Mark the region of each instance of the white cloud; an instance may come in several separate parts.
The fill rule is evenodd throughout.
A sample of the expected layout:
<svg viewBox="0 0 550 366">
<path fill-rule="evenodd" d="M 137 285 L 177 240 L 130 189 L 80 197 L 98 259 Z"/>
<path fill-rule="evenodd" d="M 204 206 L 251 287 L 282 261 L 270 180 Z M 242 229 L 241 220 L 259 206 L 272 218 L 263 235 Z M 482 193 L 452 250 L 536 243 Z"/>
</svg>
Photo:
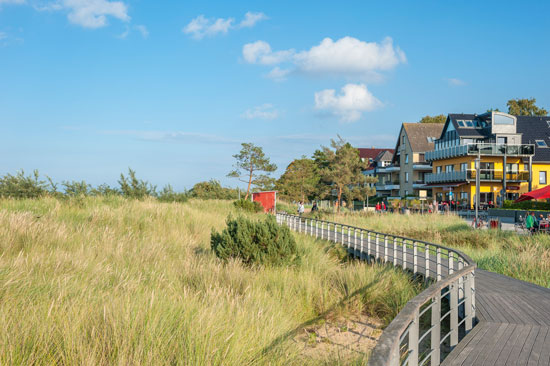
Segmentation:
<svg viewBox="0 0 550 366">
<path fill-rule="evenodd" d="M 241 116 L 242 118 L 251 120 L 252 119 L 260 119 L 271 120 L 275 119 L 279 116 L 279 112 L 275 109 L 273 105 L 268 103 L 246 110 Z"/>
<path fill-rule="evenodd" d="M 460 79 L 454 78 L 448 78 L 447 81 L 450 86 L 462 86 L 466 85 L 466 82 Z"/>
<path fill-rule="evenodd" d="M 260 12 L 247 12 L 244 19 L 239 23 L 239 27 L 241 28 L 252 27 L 257 23 L 260 21 L 267 19 L 267 17 L 264 13 Z"/>
<path fill-rule="evenodd" d="M 143 38 L 148 38 L 149 34 L 149 32 L 145 25 L 136 25 L 134 28 L 139 32 L 140 32 Z"/>
<path fill-rule="evenodd" d="M 276 81 L 282 81 L 286 80 L 286 77 L 291 73 L 291 69 L 282 69 L 277 66 L 269 72 L 266 76 L 268 78 L 272 79 Z"/>
<path fill-rule="evenodd" d="M 284 62 L 290 59 L 293 55 L 294 51 L 292 50 L 273 52 L 270 46 L 267 42 L 263 41 L 256 41 L 256 42 L 243 45 L 243 56 L 246 62 L 254 64 L 272 65 Z"/>
<path fill-rule="evenodd" d="M 99 28 L 107 25 L 107 16 L 113 17 L 125 22 L 130 20 L 126 4 L 120 1 L 94 0 L 64 0 L 58 4 L 60 4 L 62 8 L 69 11 L 68 18 L 71 23 L 87 28 Z"/>
<path fill-rule="evenodd" d="M 406 57 L 404 53 L 398 46 L 394 46 L 391 38 L 387 37 L 381 43 L 371 42 L 365 42 L 352 37 L 344 37 L 335 41 L 330 38 L 323 39 L 320 44 L 300 52 L 296 52 L 292 49 L 274 52 L 266 41 L 258 41 L 243 45 L 243 56 L 246 62 L 253 64 L 274 65 L 289 62 L 299 71 L 312 74 L 355 76 L 363 77 L 376 75 L 377 71 L 386 71 L 392 69 L 401 63 L 406 63 Z"/>
<path fill-rule="evenodd" d="M 200 15 L 193 19 L 182 29 L 183 33 L 189 35 L 193 38 L 199 40 L 207 36 L 214 36 L 218 34 L 227 34 L 231 29 L 242 28 L 251 28 L 257 23 L 262 20 L 267 19 L 266 15 L 260 12 L 257 13 L 253 12 L 247 12 L 243 20 L 238 24 L 234 26 L 235 18 L 220 18 L 216 19 L 212 18 L 207 18 L 203 15 Z"/>
<path fill-rule="evenodd" d="M 325 110 L 339 117 L 342 122 L 354 122 L 361 118 L 363 112 L 367 111 L 371 111 L 383 105 L 379 100 L 370 93 L 364 84 L 346 84 L 341 90 L 341 94 L 337 95 L 335 89 L 327 89 L 315 93 L 315 108 L 319 110 Z"/>
</svg>

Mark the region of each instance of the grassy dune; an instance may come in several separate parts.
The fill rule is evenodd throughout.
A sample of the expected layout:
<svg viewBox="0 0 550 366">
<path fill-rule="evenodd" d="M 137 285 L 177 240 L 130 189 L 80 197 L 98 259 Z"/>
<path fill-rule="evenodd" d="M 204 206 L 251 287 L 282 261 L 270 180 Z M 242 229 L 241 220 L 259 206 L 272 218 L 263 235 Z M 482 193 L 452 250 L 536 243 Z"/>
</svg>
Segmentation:
<svg viewBox="0 0 550 366">
<path fill-rule="evenodd" d="M 405 303 L 420 290 L 407 276 L 394 269 L 342 261 L 342 251 L 328 243 L 297 235 L 303 259 L 300 265 L 292 268 L 248 268 L 235 261 L 224 265 L 209 251 L 211 228 L 221 229 L 229 212 L 236 214 L 230 203 L 221 201 L 191 201 L 185 204 L 169 204 L 152 201 L 130 201 L 115 197 L 78 199 L 63 202 L 53 199 L 0 201 L 0 365 L 118 365 L 145 364 L 164 365 L 303 365 L 321 363 L 302 356 L 300 346 L 291 339 L 306 326 L 321 320 L 362 313 L 377 317 L 387 324 Z M 326 364 L 338 363 L 338 359 L 325 359 Z"/>
<path fill-rule="evenodd" d="M 474 230 L 463 220 L 457 216 L 451 215 L 403 215 L 395 214 L 373 215 L 343 214 L 341 215 L 328 215 L 326 219 L 340 222 L 377 231 L 433 242 L 460 249 L 474 259 L 480 268 L 503 274 L 546 287 L 550 287 L 550 235 L 519 235 L 514 232 L 494 230 Z"/>
</svg>

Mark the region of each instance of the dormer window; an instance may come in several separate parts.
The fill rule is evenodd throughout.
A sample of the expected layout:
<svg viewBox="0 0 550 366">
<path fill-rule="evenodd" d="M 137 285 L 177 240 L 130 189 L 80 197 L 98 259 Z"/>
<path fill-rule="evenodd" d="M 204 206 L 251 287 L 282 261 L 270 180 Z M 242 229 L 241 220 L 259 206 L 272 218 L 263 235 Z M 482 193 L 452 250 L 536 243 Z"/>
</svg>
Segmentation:
<svg viewBox="0 0 550 366">
<path fill-rule="evenodd" d="M 546 142 L 547 141 L 541 140 L 535 140 L 536 143 L 538 147 L 543 148 L 547 148 L 548 146 Z"/>
<path fill-rule="evenodd" d="M 474 127 L 473 124 L 473 122 L 471 121 L 465 121 L 466 125 L 471 128 Z"/>
<path fill-rule="evenodd" d="M 465 127 L 465 124 L 463 120 L 458 120 L 457 123 L 459 126 L 460 127 Z"/>
</svg>

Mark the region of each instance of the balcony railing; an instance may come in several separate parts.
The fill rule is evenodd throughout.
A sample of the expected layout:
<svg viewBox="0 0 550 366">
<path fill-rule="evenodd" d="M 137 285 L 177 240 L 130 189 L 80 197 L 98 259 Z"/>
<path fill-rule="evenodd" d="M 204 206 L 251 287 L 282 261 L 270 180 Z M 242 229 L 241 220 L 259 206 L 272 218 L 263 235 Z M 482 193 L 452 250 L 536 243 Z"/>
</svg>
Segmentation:
<svg viewBox="0 0 550 366">
<path fill-rule="evenodd" d="M 535 147 L 533 144 L 514 145 L 490 143 L 472 143 L 472 144 L 453 146 L 426 152 L 425 157 L 427 161 L 431 161 L 469 155 L 496 156 L 527 156 L 534 155 Z"/>
<path fill-rule="evenodd" d="M 476 180 L 476 170 L 468 170 L 466 171 L 457 171 L 426 174 L 426 183 L 456 182 Z M 502 170 L 480 169 L 480 181 L 502 181 L 504 172 Z M 519 172 L 506 172 L 506 180 L 519 182 L 524 181 L 529 181 L 529 171 L 521 171 Z"/>
</svg>

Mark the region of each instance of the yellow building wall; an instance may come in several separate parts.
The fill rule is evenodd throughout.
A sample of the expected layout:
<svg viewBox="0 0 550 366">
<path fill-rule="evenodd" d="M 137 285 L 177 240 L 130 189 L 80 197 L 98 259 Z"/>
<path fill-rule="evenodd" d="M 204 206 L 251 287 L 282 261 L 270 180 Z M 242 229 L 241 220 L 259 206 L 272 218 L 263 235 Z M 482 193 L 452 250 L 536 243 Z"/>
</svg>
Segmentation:
<svg viewBox="0 0 550 366">
<path fill-rule="evenodd" d="M 532 164 L 532 188 L 533 190 L 541 188 L 543 188 L 548 185 L 548 180 L 550 177 L 550 164 Z M 539 184 L 539 173 L 542 171 L 546 171 L 546 177 L 547 181 L 546 184 Z"/>
</svg>

